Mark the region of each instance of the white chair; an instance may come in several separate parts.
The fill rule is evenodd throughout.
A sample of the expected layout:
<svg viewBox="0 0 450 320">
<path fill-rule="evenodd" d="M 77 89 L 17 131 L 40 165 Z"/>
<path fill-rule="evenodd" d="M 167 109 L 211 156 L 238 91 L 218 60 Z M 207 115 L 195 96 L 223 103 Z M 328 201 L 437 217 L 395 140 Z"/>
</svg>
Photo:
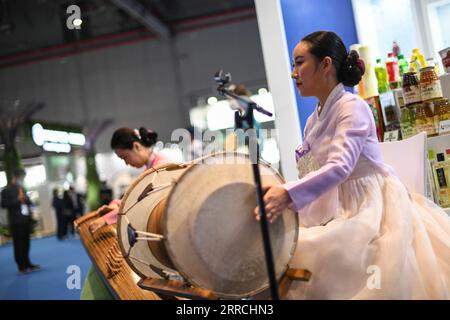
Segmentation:
<svg viewBox="0 0 450 320">
<path fill-rule="evenodd" d="M 397 175 L 407 188 L 411 192 L 422 194 L 423 196 L 427 196 L 427 135 L 424 131 L 414 136 L 404 140 L 393 142 L 380 143 L 381 152 L 384 162 L 388 165 L 392 167 Z"/>
</svg>

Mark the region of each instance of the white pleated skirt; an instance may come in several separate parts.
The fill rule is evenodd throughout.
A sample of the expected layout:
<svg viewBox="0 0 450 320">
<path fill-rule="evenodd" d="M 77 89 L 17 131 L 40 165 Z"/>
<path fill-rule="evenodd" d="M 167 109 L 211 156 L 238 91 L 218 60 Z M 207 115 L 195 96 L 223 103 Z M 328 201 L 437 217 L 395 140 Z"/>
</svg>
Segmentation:
<svg viewBox="0 0 450 320">
<path fill-rule="evenodd" d="M 337 188 L 338 204 L 334 219 L 324 225 L 300 228 L 298 244 L 290 267 L 306 269 L 313 273 L 309 282 L 294 282 L 288 293 L 288 299 L 448 299 L 450 292 L 450 219 L 442 209 L 420 195 L 409 194 L 403 184 L 392 174 L 376 172 L 364 176 L 348 180 Z M 317 211 L 320 205 L 313 208 Z"/>
</svg>

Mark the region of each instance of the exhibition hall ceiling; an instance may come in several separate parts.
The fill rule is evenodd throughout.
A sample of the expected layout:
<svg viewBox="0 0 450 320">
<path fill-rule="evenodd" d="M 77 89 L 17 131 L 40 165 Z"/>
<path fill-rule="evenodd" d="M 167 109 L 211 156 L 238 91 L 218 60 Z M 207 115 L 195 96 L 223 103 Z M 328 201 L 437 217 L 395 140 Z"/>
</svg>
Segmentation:
<svg viewBox="0 0 450 320">
<path fill-rule="evenodd" d="M 51 47 L 69 45 L 80 41 L 84 43 L 94 43 L 99 39 L 103 41 L 134 37 L 145 35 L 149 37 L 162 38 L 169 38 L 174 37 L 181 32 L 210 27 L 219 24 L 255 16 L 254 1 L 250 0 L 32 0 L 0 0 L 0 58 L 8 59 L 24 53 Z M 75 32 L 67 27 L 67 21 L 71 14 L 67 12 L 67 8 L 71 5 L 77 5 L 80 9 L 82 23 L 81 29 Z"/>
</svg>

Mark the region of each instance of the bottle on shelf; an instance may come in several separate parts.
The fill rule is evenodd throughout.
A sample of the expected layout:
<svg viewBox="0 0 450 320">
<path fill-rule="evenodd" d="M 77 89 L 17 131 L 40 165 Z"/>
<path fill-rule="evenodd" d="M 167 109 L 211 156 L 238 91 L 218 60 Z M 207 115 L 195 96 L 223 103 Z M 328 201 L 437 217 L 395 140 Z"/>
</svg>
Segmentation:
<svg viewBox="0 0 450 320">
<path fill-rule="evenodd" d="M 414 73 L 418 73 L 420 71 L 421 67 L 420 62 L 415 58 L 411 58 L 411 60 L 409 64 L 409 68 L 408 71 Z"/>
<path fill-rule="evenodd" d="M 419 132 L 425 131 L 429 137 L 437 134 L 436 130 L 434 114 L 432 110 L 432 102 L 424 102 L 416 107 L 415 121 L 416 127 L 416 131 Z"/>
<path fill-rule="evenodd" d="M 403 139 L 405 139 L 414 135 L 418 132 L 416 129 L 416 112 L 417 108 L 421 106 L 422 101 L 420 91 L 420 85 L 418 77 L 415 72 L 409 72 L 404 74 L 403 79 L 403 85 L 402 89 L 405 106 L 401 112 L 401 123 Z"/>
<path fill-rule="evenodd" d="M 441 132 L 440 125 L 441 127 L 441 122 L 450 120 L 450 103 L 448 99 L 444 98 L 442 99 L 438 99 L 434 101 L 433 100 L 434 108 L 434 114 L 436 131 L 438 134 Z"/>
<path fill-rule="evenodd" d="M 439 65 L 434 58 L 428 58 L 426 61 L 426 66 L 429 67 L 434 67 L 435 72 L 438 77 L 440 74 L 440 70 Z"/>
<path fill-rule="evenodd" d="M 397 42 L 395 40 L 393 43 L 393 47 L 392 51 L 395 57 L 398 57 L 400 55 L 400 51 L 401 51 L 399 46 Z"/>
<path fill-rule="evenodd" d="M 431 66 L 420 69 L 420 88 L 422 101 L 428 101 L 442 98 L 443 94 L 440 80 L 435 71 L 434 66 Z"/>
<path fill-rule="evenodd" d="M 378 88 L 379 94 L 387 92 L 389 90 L 388 75 L 387 71 L 384 65 L 382 64 L 381 59 L 377 59 L 376 61 L 375 72 L 378 84 Z"/>
<path fill-rule="evenodd" d="M 362 90 L 363 92 L 362 97 L 368 104 L 373 114 L 376 126 L 378 138 L 381 143 L 384 136 L 385 128 L 379 95 L 378 88 L 378 84 L 374 68 L 371 61 L 370 48 L 367 46 L 359 46 L 359 52 L 360 58 L 365 62 L 366 71 L 362 78 L 363 86 Z"/>
<path fill-rule="evenodd" d="M 388 53 L 388 58 L 386 62 L 386 67 L 388 74 L 389 81 L 389 85 L 391 89 L 397 89 L 400 85 L 400 79 L 399 66 L 397 58 L 395 57 L 393 53 Z"/>
<path fill-rule="evenodd" d="M 355 94 L 357 94 L 362 98 L 364 98 L 364 79 L 361 79 L 361 80 L 358 85 L 355 86 L 354 89 Z M 360 56 L 360 52 L 359 49 L 360 49 L 362 45 L 358 43 L 350 45 L 350 51 L 353 50 L 355 50 Z"/>
<path fill-rule="evenodd" d="M 423 54 L 421 53 L 419 48 L 414 48 L 412 52 L 411 60 L 417 60 L 420 64 L 421 68 L 425 67 L 426 66 L 426 62 Z"/>
<path fill-rule="evenodd" d="M 401 116 L 400 117 L 400 126 L 402 135 L 402 139 L 406 139 L 415 135 L 416 134 L 415 127 L 415 115 L 412 109 L 404 105 L 400 107 Z"/>
<path fill-rule="evenodd" d="M 408 72 L 404 74 L 403 79 L 403 86 L 402 88 L 403 92 L 404 102 L 406 106 L 413 104 L 421 103 L 422 102 L 419 79 L 416 72 Z"/>
<path fill-rule="evenodd" d="M 405 73 L 409 72 L 409 65 L 407 61 L 404 56 L 405 55 L 400 54 L 398 57 L 398 61 L 399 69 L 400 79 L 402 80 Z"/>
</svg>

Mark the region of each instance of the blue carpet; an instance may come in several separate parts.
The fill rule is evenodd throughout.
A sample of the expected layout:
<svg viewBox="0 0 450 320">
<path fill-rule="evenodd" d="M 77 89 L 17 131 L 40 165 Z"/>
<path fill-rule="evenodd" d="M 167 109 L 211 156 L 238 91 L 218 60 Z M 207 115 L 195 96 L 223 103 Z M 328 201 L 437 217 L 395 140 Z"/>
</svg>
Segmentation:
<svg viewBox="0 0 450 320">
<path fill-rule="evenodd" d="M 13 248 L 11 243 L 0 247 L 0 300 L 23 299 L 29 299 L 50 300 L 54 299 L 65 300 L 79 300 L 81 289 L 74 288 L 70 290 L 67 285 L 68 279 L 73 280 L 73 272 L 70 274 L 66 273 L 69 266 L 74 265 L 79 267 L 81 288 L 85 278 L 91 265 L 90 260 L 81 243 L 78 238 L 63 241 L 59 241 L 54 237 L 47 237 L 40 239 L 35 239 L 31 240 L 30 259 L 34 264 L 39 264 L 42 268 L 42 270 L 22 275 L 18 274 L 17 267 L 13 255 Z M 78 282 L 68 281 L 73 284 Z"/>
</svg>

